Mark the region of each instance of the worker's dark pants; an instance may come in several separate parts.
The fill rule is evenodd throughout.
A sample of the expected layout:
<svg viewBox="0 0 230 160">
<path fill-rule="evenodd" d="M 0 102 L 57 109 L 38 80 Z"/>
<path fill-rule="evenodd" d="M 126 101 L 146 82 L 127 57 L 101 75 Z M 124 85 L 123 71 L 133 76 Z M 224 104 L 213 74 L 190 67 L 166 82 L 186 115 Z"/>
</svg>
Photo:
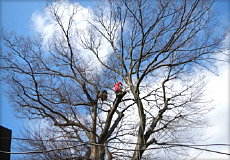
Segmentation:
<svg viewBox="0 0 230 160">
<path fill-rule="evenodd" d="M 122 90 L 118 89 L 115 91 L 116 95 L 119 95 L 117 94 L 122 93 Z"/>
</svg>

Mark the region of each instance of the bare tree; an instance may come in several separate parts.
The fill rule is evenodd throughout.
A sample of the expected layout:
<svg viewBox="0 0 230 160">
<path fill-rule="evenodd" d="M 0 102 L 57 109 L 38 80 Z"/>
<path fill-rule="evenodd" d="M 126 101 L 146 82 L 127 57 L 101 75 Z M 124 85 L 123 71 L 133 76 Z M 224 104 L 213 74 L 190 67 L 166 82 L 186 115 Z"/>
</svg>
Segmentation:
<svg viewBox="0 0 230 160">
<path fill-rule="evenodd" d="M 43 159 L 49 160 L 58 159 L 63 159 L 67 160 L 76 159 L 85 159 L 85 152 L 86 150 L 84 145 L 86 145 L 85 143 L 81 143 L 77 140 L 71 138 L 72 132 L 71 131 L 67 132 L 68 129 L 66 128 L 55 127 L 51 124 L 50 124 L 43 120 L 37 120 L 33 122 L 35 123 L 35 125 L 28 128 L 25 128 L 23 133 L 24 137 L 23 139 L 18 139 L 17 148 L 18 151 L 26 154 L 23 156 L 20 157 L 22 158 L 17 157 L 17 159 L 32 159 L 30 160 Z"/>
<path fill-rule="evenodd" d="M 91 59 L 87 59 L 82 56 L 74 45 L 72 36 L 73 32 L 73 18 L 78 10 L 78 6 L 73 6 L 71 15 L 68 18 L 68 25 L 66 29 L 64 25 L 63 12 L 70 8 L 63 8 L 57 3 L 49 7 L 50 14 L 55 21 L 60 30 L 56 32 L 51 43 L 50 41 L 47 48 L 43 48 L 44 36 L 39 36 L 33 39 L 11 34 L 7 35 L 3 31 L 1 36 L 4 41 L 5 45 L 9 50 L 5 50 L 1 55 L 1 59 L 4 63 L 1 68 L 7 70 L 5 79 L 10 85 L 9 93 L 15 105 L 15 109 L 23 115 L 32 119 L 41 117 L 48 120 L 52 121 L 54 126 L 58 126 L 64 132 L 62 133 L 71 139 L 77 140 L 81 143 L 84 143 L 84 159 L 103 159 L 105 152 L 105 147 L 96 144 L 104 145 L 111 135 L 124 114 L 116 111 L 118 106 L 125 92 L 114 100 L 114 97 L 110 97 L 107 102 L 113 102 L 104 107 L 100 101 L 99 96 L 103 90 L 112 88 L 113 84 L 108 77 L 105 68 L 103 75 L 98 74 L 96 70 L 91 71 L 92 67 L 88 64 L 93 63 Z M 99 114 L 105 113 L 105 120 L 99 118 Z M 93 144 L 89 146 L 86 142 Z M 119 116 L 114 117 L 115 113 Z"/>
<path fill-rule="evenodd" d="M 167 151 L 172 150 L 180 156 L 184 153 L 171 146 L 163 146 L 172 143 L 185 143 L 196 142 L 196 136 L 185 134 L 192 128 L 205 127 L 205 114 L 211 110 L 202 99 L 204 85 L 203 77 L 195 76 L 194 70 L 201 69 L 213 70 L 213 63 L 217 60 L 215 56 L 223 51 L 221 44 L 226 35 L 215 34 L 215 18 L 211 11 L 213 2 L 200 0 L 192 1 L 173 1 L 161 0 L 157 1 L 137 0 L 116 0 L 106 2 L 106 6 L 99 5 L 88 21 L 88 28 L 83 30 L 76 29 L 75 18 L 78 11 L 78 4 L 71 8 L 63 7 L 58 3 L 51 4 L 48 8 L 50 14 L 55 23 L 57 30 L 52 38 L 48 41 L 45 48 L 43 44 L 45 36 L 41 35 L 32 39 L 2 32 L 2 38 L 6 48 L 1 55 L 1 60 L 5 63 L 0 67 L 5 70 L 5 80 L 10 86 L 9 93 L 17 111 L 30 118 L 43 118 L 49 121 L 62 132 L 62 137 L 82 143 L 81 147 L 74 150 L 76 154 L 71 158 L 98 159 L 126 158 L 141 159 L 145 153 L 145 157 L 157 157 L 158 150 L 154 153 L 147 150 L 154 146 Z M 116 98 L 111 91 L 114 85 L 119 79 L 131 90 L 128 95 L 126 91 Z M 101 50 L 105 42 L 110 45 L 112 53 L 106 55 L 106 61 L 101 55 Z M 108 90 L 108 97 L 106 101 L 100 99 L 103 90 Z M 64 10 L 70 10 L 68 18 L 64 17 Z M 82 51 L 89 53 L 89 57 L 83 56 Z M 91 66 L 97 62 L 100 67 Z M 77 154 L 81 148 L 81 154 Z M 80 49 L 82 46 L 85 50 Z"/>
<path fill-rule="evenodd" d="M 215 34 L 216 29 L 215 16 L 211 9 L 214 2 L 198 0 L 196 1 L 166 1 L 162 0 L 156 1 L 135 0 L 131 1 L 121 0 L 109 1 L 109 8 L 107 11 L 100 6 L 94 14 L 94 23 L 89 22 L 92 26 L 93 30 L 97 30 L 99 34 L 109 42 L 113 50 L 110 61 L 106 64 L 100 59 L 98 50 L 96 46 L 91 46 L 92 42 L 82 39 L 82 43 L 85 48 L 90 50 L 95 54 L 102 65 L 122 78 L 129 87 L 131 91 L 133 100 L 137 108 L 139 119 L 139 125 L 137 134 L 135 135 L 137 138 L 135 150 L 131 159 L 141 159 L 144 152 L 148 147 L 154 144 L 164 144 L 168 142 L 191 142 L 191 139 L 182 140 L 178 133 L 189 128 L 204 126 L 203 116 L 211 109 L 204 104 L 202 97 L 203 90 L 205 85 L 202 77 L 196 80 L 194 71 L 204 69 L 212 71 L 218 55 L 222 53 L 224 49 L 220 46 L 226 34 Z"/>
</svg>

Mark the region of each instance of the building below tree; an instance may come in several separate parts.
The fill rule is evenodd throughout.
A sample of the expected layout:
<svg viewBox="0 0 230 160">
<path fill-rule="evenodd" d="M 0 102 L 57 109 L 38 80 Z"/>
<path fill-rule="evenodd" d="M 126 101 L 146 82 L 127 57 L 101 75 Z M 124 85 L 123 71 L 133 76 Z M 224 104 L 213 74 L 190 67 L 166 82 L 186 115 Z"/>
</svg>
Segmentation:
<svg viewBox="0 0 230 160">
<path fill-rule="evenodd" d="M 0 125 L 0 151 L 10 152 L 11 146 L 11 140 L 12 132 L 11 130 Z M 10 160 L 10 154 L 6 153 L 4 153 L 0 152 L 0 156 L 1 160 Z"/>
</svg>

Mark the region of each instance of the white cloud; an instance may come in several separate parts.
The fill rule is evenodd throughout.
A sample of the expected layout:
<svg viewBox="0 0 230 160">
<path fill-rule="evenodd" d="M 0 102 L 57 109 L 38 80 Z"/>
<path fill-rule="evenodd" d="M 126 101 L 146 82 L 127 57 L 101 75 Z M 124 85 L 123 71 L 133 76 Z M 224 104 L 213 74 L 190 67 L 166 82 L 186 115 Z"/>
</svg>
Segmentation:
<svg viewBox="0 0 230 160">
<path fill-rule="evenodd" d="M 219 77 L 211 73 L 207 73 L 208 80 L 206 92 L 207 97 L 206 95 L 207 100 L 212 99 L 213 101 L 212 105 L 214 105 L 215 109 L 210 112 L 207 116 L 209 120 L 210 124 L 210 127 L 206 129 L 204 133 L 206 137 L 211 137 L 206 141 L 203 142 L 206 144 L 229 144 L 230 140 L 229 133 L 230 130 L 229 125 L 229 91 L 229 64 L 220 62 L 216 63 L 216 64 L 218 68 L 218 73 Z M 220 154 L 207 152 L 203 152 L 197 159 L 203 159 L 201 160 L 210 159 L 220 159 L 225 160 L 229 159 L 229 156 Z M 224 146 L 216 146 L 207 148 L 208 149 L 217 151 L 221 152 L 230 153 L 230 147 Z M 228 59 L 229 54 L 229 50 L 228 52 L 227 50 L 225 55 L 228 55 L 227 57 L 220 54 L 220 58 Z"/>
<path fill-rule="evenodd" d="M 42 32 L 43 32 L 43 31 L 45 20 L 43 17 L 36 12 L 34 14 L 33 12 L 32 19 L 33 26 L 35 30 L 35 31 Z"/>
<path fill-rule="evenodd" d="M 208 140 L 209 143 L 222 143 L 229 144 L 230 141 L 229 136 L 229 99 L 228 101 L 229 93 L 229 70 L 225 68 L 222 72 L 224 72 L 219 76 L 221 77 L 215 77 L 211 80 L 209 90 L 213 97 L 216 108 L 216 109 L 211 112 L 209 116 L 208 114 L 210 120 L 213 127 L 207 129 L 207 135 L 209 135 L 213 137 Z M 230 149 L 229 147 L 227 151 L 227 147 L 222 148 L 220 147 L 216 147 L 217 150 L 220 151 L 229 153 Z M 229 158 L 229 156 L 225 156 L 225 158 Z M 220 158 L 223 157 L 222 155 Z"/>
<path fill-rule="evenodd" d="M 88 32 L 91 26 L 89 25 L 88 20 L 92 18 L 92 12 L 90 8 L 85 8 L 77 3 L 69 3 L 66 1 L 56 2 L 52 3 L 52 5 L 47 7 L 44 11 L 44 13 L 40 13 L 36 12 L 32 14 L 31 20 L 32 22 L 31 27 L 34 32 L 39 34 L 44 35 L 44 39 L 43 44 L 45 49 L 49 49 L 50 42 L 55 38 L 60 40 L 64 38 L 61 28 L 58 26 L 57 22 L 52 15 L 50 11 L 49 7 L 54 7 L 60 17 L 65 30 L 67 30 L 69 22 L 69 19 L 71 15 L 76 12 L 73 17 L 73 22 L 70 31 L 71 32 L 70 37 L 72 44 L 78 51 L 76 56 L 83 56 L 85 60 L 88 60 L 88 63 L 93 62 L 92 66 L 95 70 L 95 68 L 100 69 L 100 65 L 96 58 L 92 52 L 83 48 L 79 37 L 84 39 L 87 41 L 91 41 L 90 36 Z M 107 58 L 112 51 L 111 47 L 107 40 L 99 35 L 96 30 L 92 30 L 91 32 L 95 39 L 97 44 L 101 40 L 99 51 L 99 57 L 105 62 Z M 98 25 L 95 22 L 94 25 Z"/>
</svg>

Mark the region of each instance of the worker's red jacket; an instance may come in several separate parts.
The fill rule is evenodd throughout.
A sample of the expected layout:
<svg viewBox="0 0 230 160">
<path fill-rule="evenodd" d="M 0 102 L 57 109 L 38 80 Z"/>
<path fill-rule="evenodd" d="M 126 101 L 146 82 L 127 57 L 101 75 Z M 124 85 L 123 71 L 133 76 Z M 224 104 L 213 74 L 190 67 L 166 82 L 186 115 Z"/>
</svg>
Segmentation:
<svg viewBox="0 0 230 160">
<path fill-rule="evenodd" d="M 121 88 L 119 88 L 119 84 L 123 84 L 120 82 L 119 82 L 115 84 L 115 89 L 114 90 L 116 93 L 117 89 L 119 89 L 121 90 Z"/>
</svg>

